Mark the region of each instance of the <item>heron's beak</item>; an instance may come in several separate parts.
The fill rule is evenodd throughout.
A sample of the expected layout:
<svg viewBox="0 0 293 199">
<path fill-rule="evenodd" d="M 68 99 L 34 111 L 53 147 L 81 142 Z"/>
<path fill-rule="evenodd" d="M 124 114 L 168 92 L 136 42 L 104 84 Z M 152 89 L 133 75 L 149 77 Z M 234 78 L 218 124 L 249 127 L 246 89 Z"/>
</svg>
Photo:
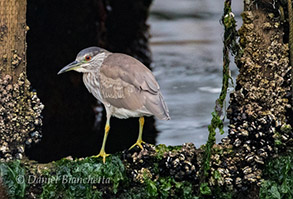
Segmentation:
<svg viewBox="0 0 293 199">
<path fill-rule="evenodd" d="M 73 61 L 73 62 L 64 67 L 57 73 L 58 75 L 62 73 L 68 72 L 69 71 L 74 70 L 80 67 L 81 65 L 81 63 L 77 61 Z"/>
</svg>

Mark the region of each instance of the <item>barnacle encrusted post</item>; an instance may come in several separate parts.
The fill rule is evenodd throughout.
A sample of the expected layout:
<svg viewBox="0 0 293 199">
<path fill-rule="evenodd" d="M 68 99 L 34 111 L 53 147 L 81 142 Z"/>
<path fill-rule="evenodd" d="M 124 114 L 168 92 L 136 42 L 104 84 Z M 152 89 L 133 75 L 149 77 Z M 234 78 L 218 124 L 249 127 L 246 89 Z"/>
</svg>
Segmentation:
<svg viewBox="0 0 293 199">
<path fill-rule="evenodd" d="M 260 185 L 262 176 L 262 169 L 267 158 L 286 148 L 292 138 L 292 129 L 290 125 L 289 116 L 288 112 L 291 108 L 289 96 L 291 83 L 290 76 L 291 67 L 289 64 L 288 43 L 284 43 L 283 37 L 285 33 L 282 26 L 281 17 L 278 11 L 278 4 L 274 5 L 269 1 L 244 1 L 243 24 L 239 31 L 240 37 L 240 43 L 242 50 L 241 58 L 236 62 L 239 69 L 239 74 L 237 78 L 235 91 L 230 94 L 230 105 L 227 111 L 230 121 L 228 137 L 223 139 L 217 149 L 222 151 L 221 155 L 213 154 L 212 158 L 212 165 L 210 181 L 210 185 L 216 185 L 223 187 L 227 190 L 240 190 L 245 195 L 245 190 L 249 190 L 246 195 L 249 199 L 249 193 L 254 194 L 251 190 Z"/>
<path fill-rule="evenodd" d="M 0 2 L 0 161 L 15 159 L 22 159 L 26 145 L 39 141 L 41 136 L 40 129 L 42 123 L 41 112 L 44 107 L 38 98 L 35 92 L 31 90 L 29 81 L 27 79 L 25 71 L 26 65 L 26 45 L 25 38 L 28 28 L 26 25 L 26 1 L 9 0 Z"/>
<path fill-rule="evenodd" d="M 288 0 L 288 10 L 289 32 L 289 41 L 290 57 L 290 64 L 292 67 L 293 63 L 293 11 L 292 0 Z"/>
<path fill-rule="evenodd" d="M 290 62 L 289 62 L 291 66 L 291 99 L 293 103 L 293 101 L 293 70 L 292 71 L 293 64 L 293 11 L 292 0 L 288 0 L 288 11 L 289 27 L 289 44 L 290 58 Z M 292 110 L 292 114 L 293 112 L 293 106 L 291 108 Z M 293 117 L 292 115 L 291 119 Z"/>
</svg>

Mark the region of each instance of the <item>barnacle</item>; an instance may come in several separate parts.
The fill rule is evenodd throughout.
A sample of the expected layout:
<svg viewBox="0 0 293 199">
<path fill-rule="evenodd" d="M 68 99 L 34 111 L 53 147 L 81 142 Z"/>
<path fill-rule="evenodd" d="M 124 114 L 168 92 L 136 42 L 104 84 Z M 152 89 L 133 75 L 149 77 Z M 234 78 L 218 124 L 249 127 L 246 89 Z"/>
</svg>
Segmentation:
<svg viewBox="0 0 293 199">
<path fill-rule="evenodd" d="M 286 115 L 286 108 L 290 107 L 290 100 L 287 96 L 290 91 L 290 69 L 288 55 L 288 44 L 284 44 L 282 40 L 282 32 L 279 28 L 280 24 L 277 18 L 271 12 L 267 17 L 253 16 L 252 11 L 246 11 L 242 14 L 244 23 L 239 32 L 241 36 L 240 41 L 243 48 L 243 53 L 240 59 L 241 65 L 240 70 L 240 74 L 237 78 L 237 85 L 234 91 L 230 95 L 230 105 L 228 108 L 227 114 L 230 121 L 228 134 L 228 138 L 223 138 L 220 144 L 223 148 L 223 154 L 219 157 L 213 155 L 211 159 L 211 173 L 210 184 L 225 186 L 229 191 L 229 187 L 234 186 L 238 189 L 246 188 L 252 183 L 260 184 L 263 166 L 267 158 L 279 150 L 275 145 L 275 141 L 278 140 L 285 143 L 292 139 L 292 130 Z M 216 179 L 211 175 L 216 171 L 220 172 L 221 178 Z M 262 34 L 268 34 L 270 40 L 263 40 Z M 281 126 L 288 126 L 290 130 L 284 130 Z M 254 18 L 258 20 L 259 27 L 257 27 Z"/>
<path fill-rule="evenodd" d="M 16 83 L 12 83 L 12 78 L 10 75 L 6 75 L 2 78 L 0 78 L 0 135 L 0 160 L 4 161 L 12 159 L 22 159 L 25 151 L 25 146 L 29 146 L 33 143 L 36 143 L 40 141 L 41 135 L 42 118 L 41 113 L 44 107 L 44 106 L 40 101 L 35 92 L 30 88 L 30 84 L 26 78 L 25 74 L 21 73 Z M 14 59 L 19 59 L 16 55 Z"/>
</svg>

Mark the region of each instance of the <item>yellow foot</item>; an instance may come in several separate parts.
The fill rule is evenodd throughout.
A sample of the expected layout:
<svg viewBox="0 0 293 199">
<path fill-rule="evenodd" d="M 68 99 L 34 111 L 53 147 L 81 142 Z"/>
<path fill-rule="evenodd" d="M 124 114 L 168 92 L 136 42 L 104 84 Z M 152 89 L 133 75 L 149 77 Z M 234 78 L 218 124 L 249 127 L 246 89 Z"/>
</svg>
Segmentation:
<svg viewBox="0 0 293 199">
<path fill-rule="evenodd" d="M 102 157 L 103 159 L 103 163 L 107 162 L 106 161 L 106 157 L 110 155 L 111 154 L 106 154 L 105 151 L 99 151 L 101 152 L 97 155 L 91 157 L 95 158 Z"/>
<path fill-rule="evenodd" d="M 136 146 L 138 146 L 143 150 L 142 142 L 144 145 L 145 143 L 145 142 L 141 140 L 137 140 L 135 144 L 130 147 L 129 150 Z"/>
</svg>

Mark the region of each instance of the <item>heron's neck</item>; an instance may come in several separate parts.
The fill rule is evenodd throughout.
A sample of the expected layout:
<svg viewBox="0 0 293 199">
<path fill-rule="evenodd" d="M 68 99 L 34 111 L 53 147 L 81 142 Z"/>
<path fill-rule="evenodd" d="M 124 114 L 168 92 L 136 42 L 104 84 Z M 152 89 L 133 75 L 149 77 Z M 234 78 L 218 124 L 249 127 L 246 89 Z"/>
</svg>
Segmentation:
<svg viewBox="0 0 293 199">
<path fill-rule="evenodd" d="M 101 102 L 103 103 L 103 100 L 100 91 L 100 86 L 99 73 L 99 69 L 95 72 L 87 72 L 83 74 L 83 81 L 85 85 L 89 92 L 93 94 L 95 98 L 96 98 Z"/>
<path fill-rule="evenodd" d="M 85 72 L 83 72 L 83 80 L 85 85 L 89 92 L 93 94 L 99 101 L 103 102 L 103 100 L 100 91 L 100 79 L 99 77 L 100 73 L 100 69 L 105 59 L 112 53 L 106 52 L 95 56 L 94 59 L 94 68 Z"/>
<path fill-rule="evenodd" d="M 102 64 L 107 57 L 111 54 L 113 53 L 105 52 L 103 53 L 101 53 L 95 56 L 93 62 L 94 60 L 94 62 L 95 67 L 98 67 L 98 70 L 102 65 Z"/>
</svg>

